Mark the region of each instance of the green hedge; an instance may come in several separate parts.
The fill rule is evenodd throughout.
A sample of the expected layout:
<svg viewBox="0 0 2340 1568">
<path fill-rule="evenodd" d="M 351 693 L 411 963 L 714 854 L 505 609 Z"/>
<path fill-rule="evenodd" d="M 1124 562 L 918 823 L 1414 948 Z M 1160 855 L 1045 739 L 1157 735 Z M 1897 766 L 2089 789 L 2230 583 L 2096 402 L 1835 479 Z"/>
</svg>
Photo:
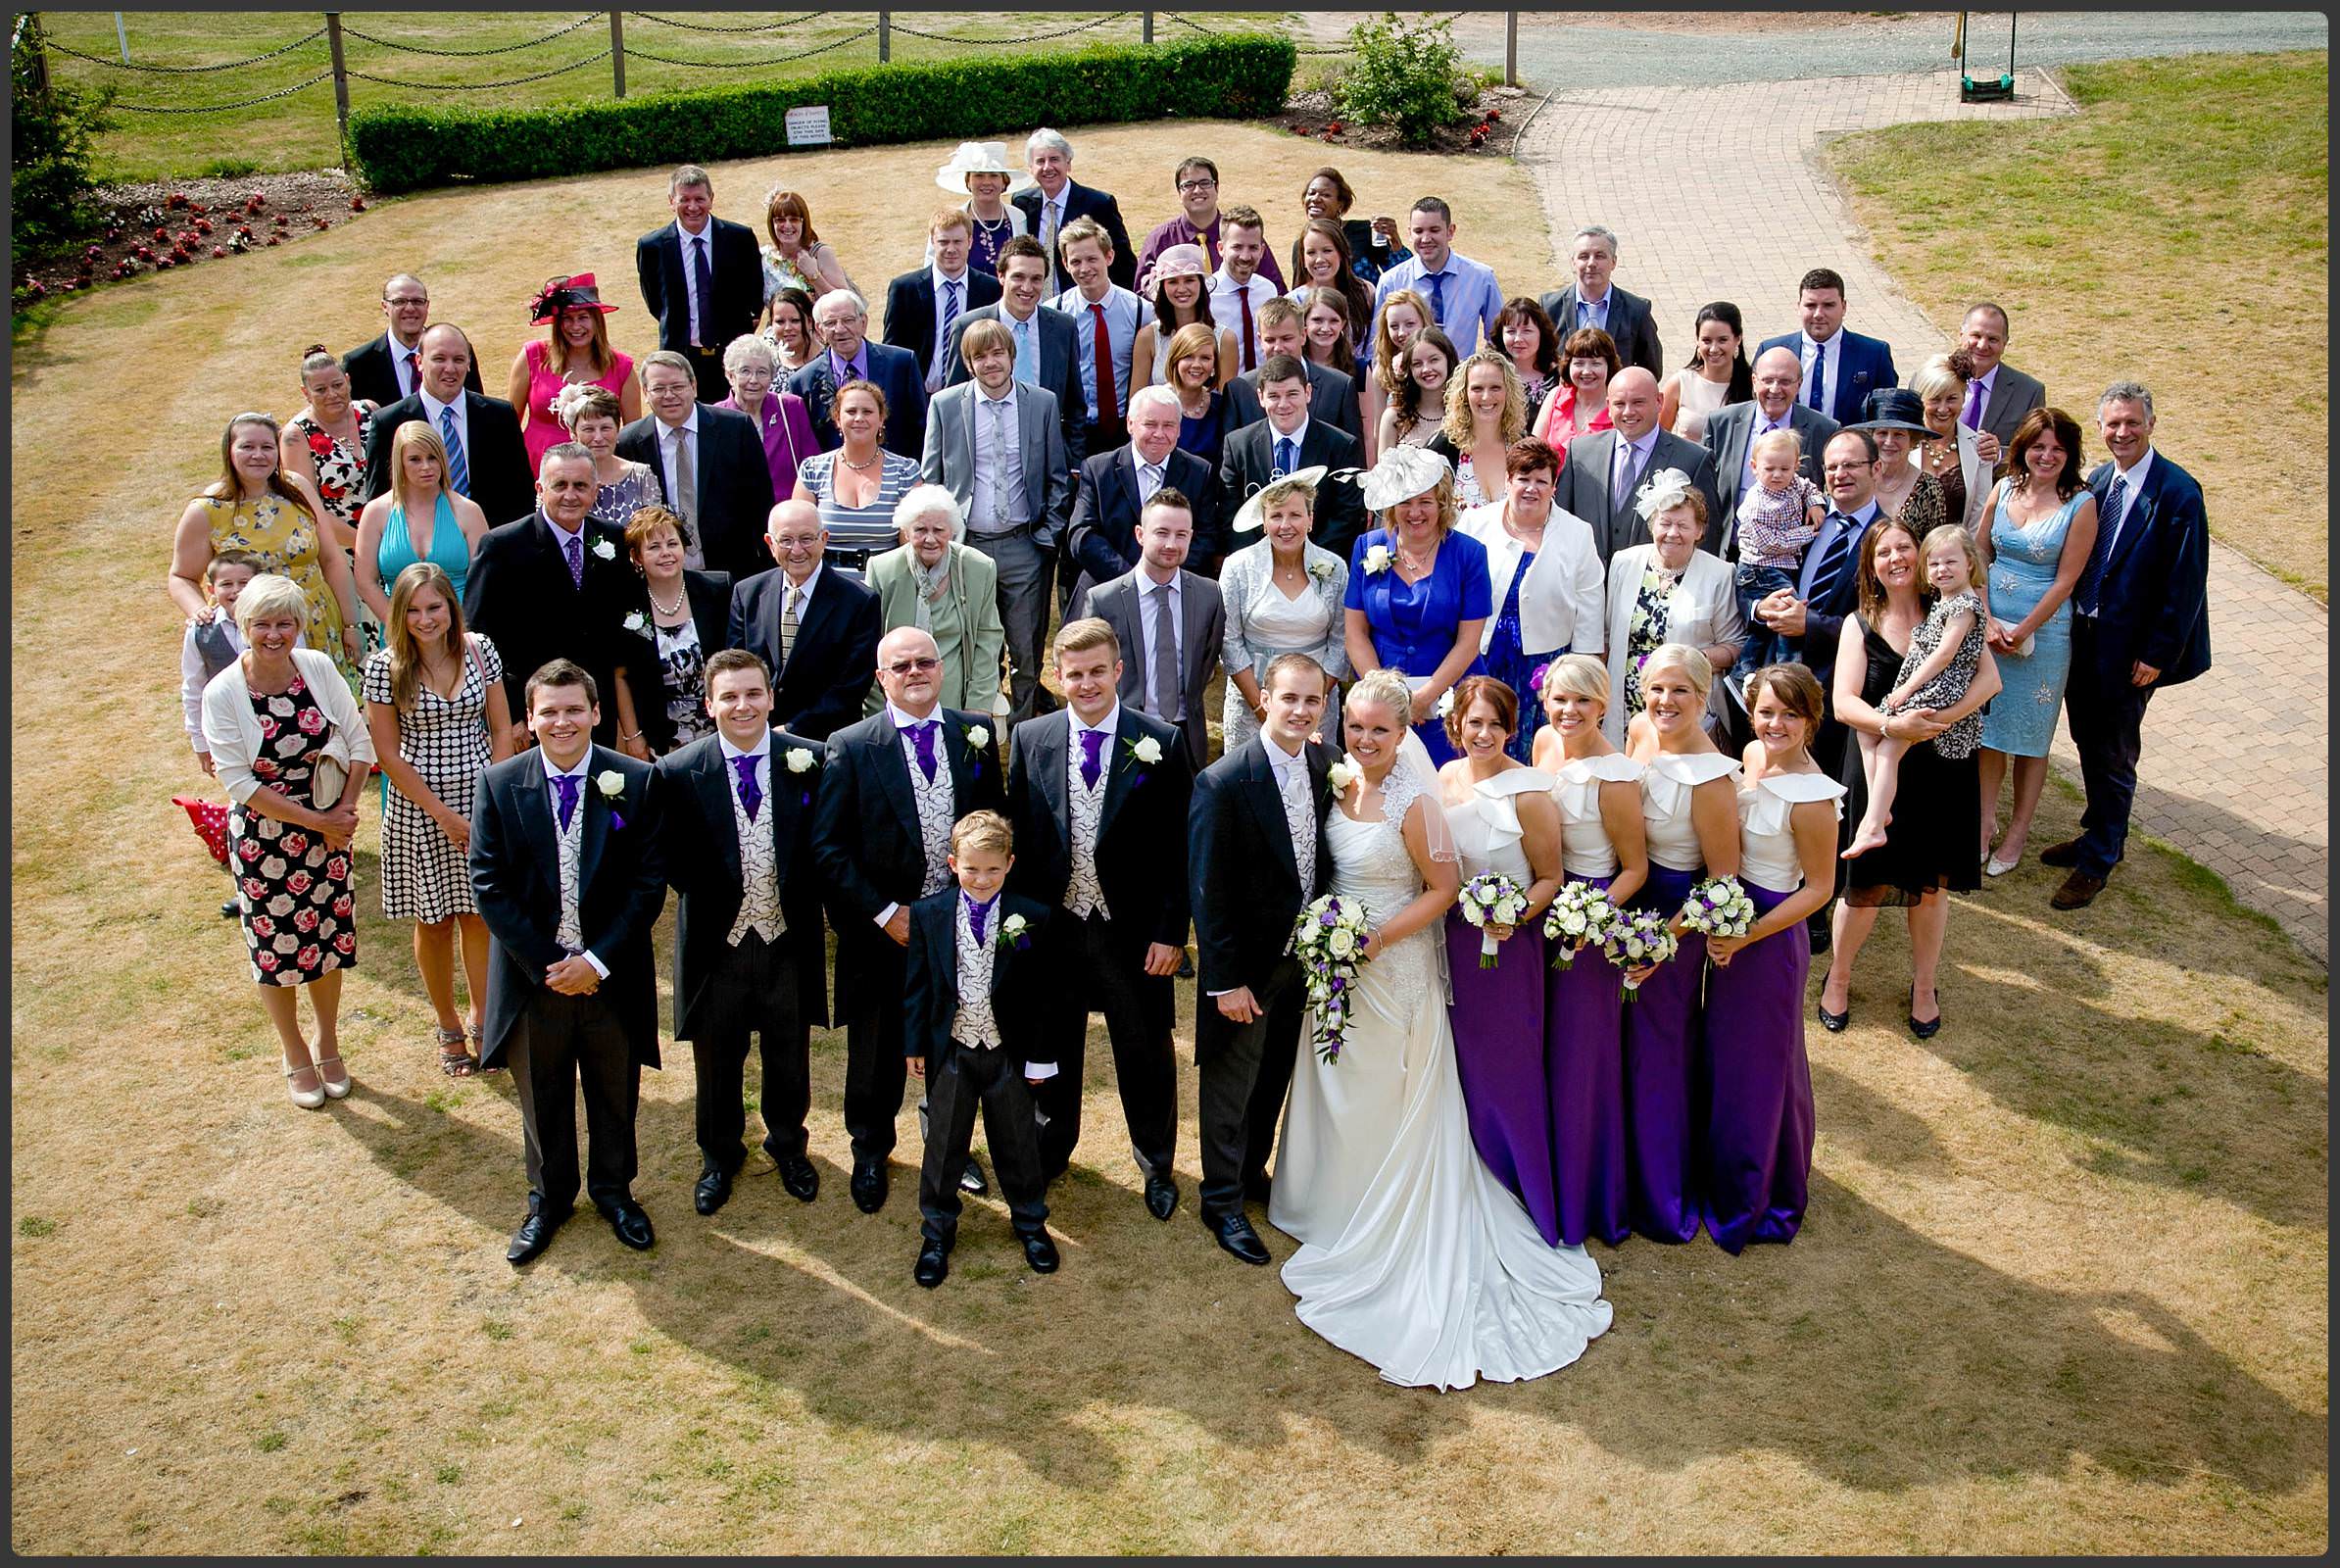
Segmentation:
<svg viewBox="0 0 2340 1568">
<path fill-rule="evenodd" d="M 833 136 L 840 147 L 997 136 L 1006 127 L 1151 121 L 1164 118 L 1258 118 L 1281 110 L 1297 61 L 1290 39 L 1250 32 L 1155 45 L 1107 45 L 1011 58 L 854 68 L 767 85 L 716 88 L 586 105 L 490 111 L 388 106 L 361 108 L 350 117 L 348 159 L 351 172 L 375 192 L 395 193 L 463 181 L 517 181 L 610 169 L 756 157 L 787 150 L 783 117 L 791 107 L 829 105 Z"/>
</svg>

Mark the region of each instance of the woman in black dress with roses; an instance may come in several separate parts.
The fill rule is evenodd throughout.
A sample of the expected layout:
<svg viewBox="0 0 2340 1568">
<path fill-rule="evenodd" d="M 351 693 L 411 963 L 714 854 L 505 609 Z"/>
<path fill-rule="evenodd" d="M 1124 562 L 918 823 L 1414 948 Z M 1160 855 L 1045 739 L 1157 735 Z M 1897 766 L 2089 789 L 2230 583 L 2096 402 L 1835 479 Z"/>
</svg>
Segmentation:
<svg viewBox="0 0 2340 1568">
<path fill-rule="evenodd" d="M 307 601 L 298 585 L 276 573 L 255 576 L 236 603 L 237 619 L 249 649 L 209 683 L 203 695 L 203 728 L 220 782 L 230 794 L 230 864 L 238 879 L 239 908 L 255 979 L 280 1039 L 290 1097 L 305 1109 L 347 1096 L 352 1085 L 338 1053 L 337 1028 L 342 970 L 356 963 L 351 842 L 357 825 L 357 805 L 374 758 L 373 744 L 350 690 L 327 654 L 294 646 L 307 621 Z M 298 1024 L 297 998 L 301 987 L 309 988 L 316 1020 L 315 1059 Z M 330 763 L 344 774 L 330 792 L 319 787 L 318 766 Z"/>
</svg>

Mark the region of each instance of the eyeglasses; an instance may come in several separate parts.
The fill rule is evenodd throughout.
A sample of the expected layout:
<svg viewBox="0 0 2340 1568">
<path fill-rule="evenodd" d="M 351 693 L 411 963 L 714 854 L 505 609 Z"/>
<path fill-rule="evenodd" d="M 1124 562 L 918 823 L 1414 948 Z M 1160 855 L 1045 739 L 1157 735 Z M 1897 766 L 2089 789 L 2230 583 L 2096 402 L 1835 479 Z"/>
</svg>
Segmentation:
<svg viewBox="0 0 2340 1568">
<path fill-rule="evenodd" d="M 935 670 L 940 667 L 941 662 L 938 658 L 921 657 L 904 661 L 900 661 L 881 666 L 885 671 L 899 676 Z"/>
<path fill-rule="evenodd" d="M 1184 194 L 1201 190 L 1215 188 L 1218 182 L 1214 179 L 1193 179 L 1178 181 L 1176 188 Z"/>
<path fill-rule="evenodd" d="M 386 299 L 385 304 L 391 308 L 404 309 L 426 307 L 429 303 L 427 297 L 398 297 Z"/>
</svg>

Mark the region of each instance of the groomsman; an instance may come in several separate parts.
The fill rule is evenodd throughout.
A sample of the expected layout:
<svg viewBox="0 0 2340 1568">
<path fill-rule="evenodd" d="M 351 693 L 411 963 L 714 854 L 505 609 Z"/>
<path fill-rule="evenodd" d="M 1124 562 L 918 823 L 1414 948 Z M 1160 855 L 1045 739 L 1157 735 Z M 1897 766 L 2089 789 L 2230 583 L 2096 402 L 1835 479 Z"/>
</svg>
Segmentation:
<svg viewBox="0 0 2340 1568">
<path fill-rule="evenodd" d="M 810 844 L 811 805 L 823 744 L 771 727 L 772 689 L 763 661 L 740 649 L 712 653 L 702 671 L 707 706 L 718 731 L 658 760 L 667 841 L 667 878 L 679 896 L 674 961 L 674 1037 L 691 1044 L 697 1078 L 696 1136 L 704 1165 L 693 1196 L 698 1213 L 710 1216 L 726 1201 L 744 1157 L 743 1071 L 752 1031 L 759 1038 L 765 1145 L 787 1192 L 805 1203 L 817 1197 L 818 1174 L 805 1155 L 809 1025 L 826 1021 L 825 949 Z"/>
<path fill-rule="evenodd" d="M 1195 782 L 1191 805 L 1188 879 L 1198 956 L 1195 1057 L 1199 1073 L 1202 1221 L 1228 1252 L 1248 1263 L 1266 1264 L 1270 1256 L 1243 1210 L 1243 1200 L 1268 1198 L 1266 1164 L 1294 1064 L 1305 999 L 1300 969 L 1288 951 L 1298 911 L 1329 884 L 1333 858 L 1322 827 L 1330 794 L 1331 756 L 1309 739 L 1323 720 L 1327 683 L 1324 669 L 1305 655 L 1287 654 L 1270 662 L 1265 681 L 1267 714 L 1260 736 L 1211 765 Z"/>
<path fill-rule="evenodd" d="M 905 1085 L 903 990 L 910 905 L 950 886 L 950 831 L 959 817 L 1002 803 L 1000 768 L 990 715 L 944 709 L 940 704 L 941 659 L 934 637 L 914 626 L 888 633 L 878 646 L 877 678 L 886 698 L 885 710 L 832 734 L 816 799 L 812 847 L 838 935 L 838 1004 L 848 1034 L 844 1117 L 853 1152 L 852 1196 L 863 1213 L 878 1212 L 888 1194 L 887 1166 Z"/>
<path fill-rule="evenodd" d="M 531 474 L 517 415 L 511 404 L 468 388 L 475 360 L 467 336 L 456 325 L 442 321 L 426 328 L 419 341 L 418 383 L 414 394 L 381 408 L 374 416 L 366 444 L 366 501 L 386 493 L 392 476 L 391 440 L 398 428 L 409 421 L 423 420 L 438 432 L 448 452 L 449 487 L 478 504 L 491 526 L 522 516 L 530 508 Z"/>
<path fill-rule="evenodd" d="M 488 768 L 480 779 L 468 844 L 470 877 L 478 909 L 492 939 L 480 1058 L 484 1067 L 509 1063 L 521 1111 L 530 1203 L 506 1254 L 515 1267 L 541 1253 L 572 1210 L 579 1184 L 574 1105 L 581 1086 L 590 1142 L 584 1190 L 624 1246 L 643 1250 L 654 1245 L 653 1224 L 629 1192 L 636 1170 L 635 1121 L 641 1066 L 659 1067 L 652 932 L 665 896 L 658 790 L 652 766 L 593 743 L 600 690 L 593 676 L 573 662 L 556 659 L 527 677 L 525 710 L 538 747 Z"/>
<path fill-rule="evenodd" d="M 1048 907 L 1052 979 L 1043 1054 L 1057 1070 L 1038 1089 L 1043 1171 L 1051 1179 L 1066 1170 L 1079 1137 L 1085 1042 L 1091 1012 L 1103 1012 L 1134 1154 L 1145 1176 L 1145 1204 L 1156 1219 L 1167 1220 L 1179 1200 L 1171 1172 L 1177 1120 L 1172 981 L 1183 956 L 1189 918 L 1183 841 L 1193 775 L 1178 732 L 1169 724 L 1123 706 L 1116 692 L 1123 672 L 1119 639 L 1101 618 L 1070 620 L 1055 634 L 1053 654 L 1067 710 L 1023 721 L 1014 731 L 1007 813 L 1019 848 L 1010 885 Z"/>
<path fill-rule="evenodd" d="M 700 166 L 684 164 L 669 176 L 669 204 L 675 220 L 638 239 L 636 250 L 638 283 L 648 311 L 659 323 L 658 348 L 683 354 L 696 374 L 700 402 L 719 403 L 730 391 L 722 367 L 722 351 L 735 338 L 752 332 L 764 298 L 761 260 L 753 229 L 712 216 L 711 176 Z"/>
<path fill-rule="evenodd" d="M 1146 507 L 1139 531 L 1140 564 L 1130 572 L 1096 589 L 1074 607 L 1076 615 L 1099 617 L 1137 658 L 1118 671 L 1119 696 L 1169 725 L 1182 737 L 1191 769 L 1198 769 L 1208 759 L 1205 690 L 1220 662 L 1226 614 L 1219 583 L 1183 568 L 1194 529 L 1192 509 L 1183 494 L 1165 487 Z"/>
</svg>

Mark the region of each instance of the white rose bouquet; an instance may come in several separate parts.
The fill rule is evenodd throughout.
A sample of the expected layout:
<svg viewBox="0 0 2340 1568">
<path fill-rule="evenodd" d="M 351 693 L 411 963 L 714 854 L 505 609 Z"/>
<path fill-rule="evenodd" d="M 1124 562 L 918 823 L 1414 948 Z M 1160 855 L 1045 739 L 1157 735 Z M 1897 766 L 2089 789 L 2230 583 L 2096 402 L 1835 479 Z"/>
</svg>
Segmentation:
<svg viewBox="0 0 2340 1568">
<path fill-rule="evenodd" d="M 1587 881 L 1572 880 L 1565 884 L 1545 913 L 1542 932 L 1553 944 L 1552 967 L 1565 970 L 1571 967 L 1580 948 L 1602 945 L 1619 912 L 1605 890 Z"/>
<path fill-rule="evenodd" d="M 1679 913 L 1685 929 L 1713 936 L 1743 938 L 1758 917 L 1753 902 L 1736 876 L 1705 878 L 1691 889 Z"/>
<path fill-rule="evenodd" d="M 1308 1001 L 1315 1017 L 1314 1043 L 1318 1056 L 1329 1064 L 1338 1060 L 1344 1039 L 1356 977 L 1364 958 L 1364 949 L 1370 926 L 1364 909 L 1332 894 L 1306 905 L 1295 922 L 1292 951 L 1302 967 Z"/>
<path fill-rule="evenodd" d="M 1485 871 L 1471 877 L 1460 890 L 1457 908 L 1465 921 L 1483 932 L 1479 967 L 1492 969 L 1499 963 L 1499 941 L 1490 926 L 1515 927 L 1525 915 L 1528 896 L 1512 877 L 1496 871 Z"/>
<path fill-rule="evenodd" d="M 1665 961 L 1673 956 L 1679 945 L 1666 917 L 1652 909 L 1627 909 L 1619 912 L 1602 939 L 1602 954 L 1622 971 Z M 1623 981 L 1623 998 L 1629 1004 L 1637 1000 L 1637 982 L 1628 974 Z"/>
</svg>

